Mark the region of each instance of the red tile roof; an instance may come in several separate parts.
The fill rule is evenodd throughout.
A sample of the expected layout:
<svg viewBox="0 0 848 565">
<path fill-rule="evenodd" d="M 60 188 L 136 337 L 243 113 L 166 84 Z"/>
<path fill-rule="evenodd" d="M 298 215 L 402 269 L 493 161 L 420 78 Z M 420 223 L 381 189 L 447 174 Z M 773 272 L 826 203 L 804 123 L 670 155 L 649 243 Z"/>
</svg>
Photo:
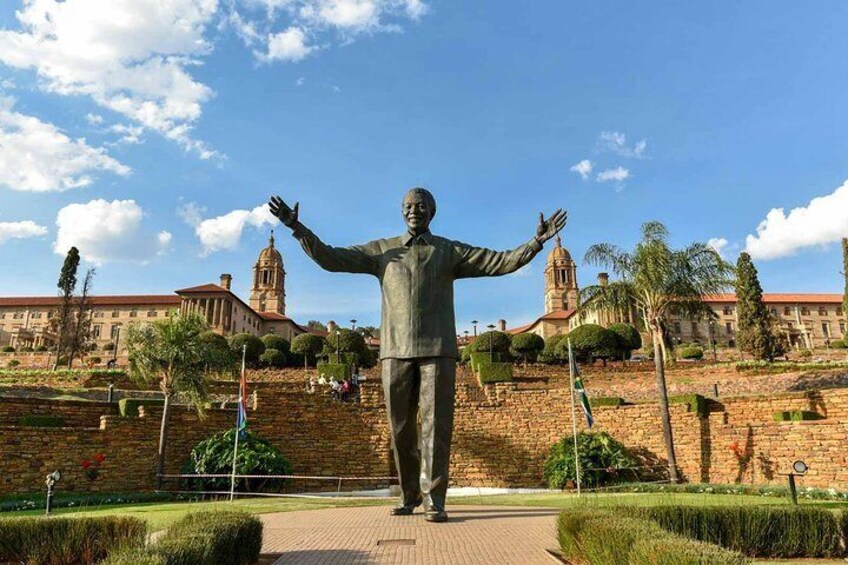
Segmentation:
<svg viewBox="0 0 848 565">
<path fill-rule="evenodd" d="M 91 297 L 92 306 L 152 306 L 156 305 L 169 306 L 179 305 L 181 301 L 180 297 L 176 295 L 100 295 Z M 43 307 L 58 306 L 60 300 L 58 296 L 40 296 L 38 297 L 0 297 L 0 307 Z"/>
<path fill-rule="evenodd" d="M 257 312 L 258 315 L 265 320 L 284 321 L 292 321 L 290 317 L 274 312 Z"/>
<path fill-rule="evenodd" d="M 216 284 L 209 283 L 207 284 L 181 289 L 174 291 L 178 294 L 207 293 L 213 293 L 217 292 L 230 293 L 232 292 Z"/>
<path fill-rule="evenodd" d="M 557 320 L 568 320 L 578 311 L 575 309 L 569 309 L 567 310 L 559 310 L 548 313 L 541 316 L 534 321 L 528 324 L 515 328 L 506 330 L 507 333 L 514 334 L 522 333 L 533 328 L 535 326 L 542 321 Z"/>
<path fill-rule="evenodd" d="M 843 295 L 839 294 L 817 293 L 763 293 L 763 302 L 768 303 L 805 303 L 828 304 L 841 304 L 843 300 Z M 712 303 L 735 303 L 737 300 L 736 295 L 732 293 L 721 294 L 705 297 L 705 302 Z"/>
</svg>

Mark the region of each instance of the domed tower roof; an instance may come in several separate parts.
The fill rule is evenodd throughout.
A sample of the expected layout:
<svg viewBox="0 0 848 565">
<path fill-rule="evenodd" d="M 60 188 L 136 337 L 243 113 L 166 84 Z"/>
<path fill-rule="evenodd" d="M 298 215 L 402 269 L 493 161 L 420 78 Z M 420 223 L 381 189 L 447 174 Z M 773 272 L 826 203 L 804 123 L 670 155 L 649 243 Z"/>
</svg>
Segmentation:
<svg viewBox="0 0 848 565">
<path fill-rule="evenodd" d="M 283 260 L 281 254 L 275 247 L 275 239 L 272 229 L 268 246 L 260 251 L 258 262 L 271 262 L 275 261 L 280 263 L 282 265 Z"/>
<path fill-rule="evenodd" d="M 562 246 L 561 238 L 558 234 L 556 237 L 556 245 L 551 251 L 546 262 L 551 263 L 557 260 L 563 260 L 568 262 L 572 262 L 572 258 L 568 250 Z"/>
</svg>

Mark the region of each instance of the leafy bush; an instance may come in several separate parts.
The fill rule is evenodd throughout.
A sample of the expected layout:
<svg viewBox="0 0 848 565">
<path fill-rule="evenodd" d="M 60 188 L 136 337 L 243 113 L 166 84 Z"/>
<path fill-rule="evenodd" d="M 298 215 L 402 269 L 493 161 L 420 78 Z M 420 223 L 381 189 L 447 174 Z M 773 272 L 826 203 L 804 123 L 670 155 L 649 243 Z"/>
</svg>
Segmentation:
<svg viewBox="0 0 848 565">
<path fill-rule="evenodd" d="M 291 348 L 288 340 L 278 334 L 268 333 L 261 337 L 266 349 L 275 349 L 285 354 L 289 353 Z"/>
<path fill-rule="evenodd" d="M 286 355 L 282 351 L 272 348 L 267 348 L 259 357 L 259 364 L 266 367 L 273 367 L 275 368 L 284 367 L 286 363 Z"/>
<path fill-rule="evenodd" d="M 165 557 L 157 552 L 152 548 L 133 548 L 131 549 L 123 548 L 109 554 L 108 558 L 98 565 L 170 565 Z"/>
<path fill-rule="evenodd" d="M 17 421 L 17 426 L 46 427 L 60 427 L 64 426 L 65 422 L 64 418 L 60 417 L 45 415 L 26 415 L 20 417 Z"/>
<path fill-rule="evenodd" d="M 805 359 L 810 358 L 814 355 L 812 351 L 808 349 L 805 349 L 801 351 L 800 350 L 799 355 L 800 357 Z"/>
<path fill-rule="evenodd" d="M 243 349 L 246 346 L 244 353 L 245 362 L 251 365 L 255 365 L 259 361 L 259 357 L 265 351 L 265 345 L 260 338 L 249 333 L 245 332 L 232 335 L 227 338 L 228 344 L 234 355 L 238 360 L 242 359 Z"/>
<path fill-rule="evenodd" d="M 2 348 L 2 352 L 10 353 L 11 352 L 15 352 L 15 348 L 12 346 L 5 346 Z"/>
<path fill-rule="evenodd" d="M 204 565 L 211 564 L 248 565 L 258 560 L 262 542 L 262 523 L 258 518 L 247 513 L 225 511 L 227 512 L 209 512 L 189 514 L 171 526 L 157 543 L 155 549 L 168 565 Z"/>
<path fill-rule="evenodd" d="M 470 352 L 470 366 L 474 372 L 479 372 L 480 368 L 483 364 L 493 363 L 497 363 L 501 362 L 501 354 L 497 352 L 492 352 L 490 357 L 490 352 Z"/>
<path fill-rule="evenodd" d="M 704 356 L 704 352 L 702 348 L 698 346 L 691 345 L 681 348 L 679 355 L 682 359 L 693 360 L 701 360 Z"/>
<path fill-rule="evenodd" d="M 107 516 L 95 518 L 67 518 L 61 517 L 13 518 L 0 520 L 0 563 L 12 562 L 51 565 L 72 565 L 93 564 L 107 557 L 110 552 L 119 548 L 143 548 L 147 534 L 147 524 L 138 518 Z"/>
<path fill-rule="evenodd" d="M 510 353 L 516 357 L 522 359 L 526 365 L 527 361 L 534 362 L 538 355 L 545 347 L 545 341 L 541 336 L 531 333 L 521 333 L 511 336 Z"/>
<path fill-rule="evenodd" d="M 548 364 L 556 364 L 564 361 L 559 356 L 559 351 L 558 346 L 560 342 L 566 338 L 566 334 L 556 334 L 545 339 L 545 345 L 542 351 L 539 355 L 537 359 L 540 362 Z"/>
<path fill-rule="evenodd" d="M 787 421 L 797 422 L 798 421 L 809 421 L 826 419 L 825 417 L 818 413 L 810 411 L 794 410 L 796 411 L 782 411 L 774 412 L 773 417 L 776 422 Z"/>
<path fill-rule="evenodd" d="M 620 471 L 634 467 L 637 461 L 627 452 L 625 447 L 606 432 L 579 432 L 577 436 L 581 481 L 582 486 L 593 487 L 604 485 L 621 479 Z M 550 489 L 564 489 L 569 481 L 576 481 L 576 474 L 574 452 L 574 436 L 566 436 L 552 446 L 544 466 L 544 478 Z"/>
<path fill-rule="evenodd" d="M 618 323 L 610 325 L 607 329 L 617 335 L 619 343 L 619 350 L 625 358 L 629 358 L 633 350 L 639 350 L 642 346 L 642 340 L 641 335 L 634 325 Z"/>
<path fill-rule="evenodd" d="M 269 441 L 254 433 L 247 431 L 245 437 L 239 439 L 239 446 L 236 467 L 237 474 L 245 475 L 252 474 L 291 474 L 292 468 L 290 463 L 278 448 L 271 445 Z M 183 472 L 189 474 L 229 474 L 232 470 L 235 430 L 231 428 L 225 431 L 219 432 L 199 443 L 192 449 L 188 463 L 183 467 Z M 230 488 L 230 478 L 205 478 L 203 479 L 190 479 L 191 486 L 199 490 L 221 490 Z M 239 479 L 236 484 L 237 490 L 255 492 L 266 486 L 277 486 L 282 481 L 267 479 Z"/>
<path fill-rule="evenodd" d="M 13 359 L 7 362 L 7 368 L 13 369 L 21 365 L 20 361 L 16 359 Z"/>
<path fill-rule="evenodd" d="M 102 346 L 102 350 L 105 351 L 114 351 L 115 347 L 115 343 L 111 342 L 108 342 Z"/>
<path fill-rule="evenodd" d="M 357 366 L 364 367 L 370 367 L 374 366 L 376 362 L 376 358 L 374 354 L 367 345 L 363 336 L 359 332 L 344 328 L 338 328 L 338 334 L 329 335 L 325 341 L 325 345 L 322 354 L 331 361 L 335 359 L 337 349 L 342 354 L 348 353 L 355 355 L 354 361 Z"/>
<path fill-rule="evenodd" d="M 47 352 L 48 350 L 47 346 L 43 345 L 38 345 L 34 350 L 37 352 Z"/>
<path fill-rule="evenodd" d="M 839 340 L 841 341 L 836 341 L 830 344 L 831 347 L 837 349 L 844 349 L 848 348 L 848 343 L 844 340 Z"/>
<path fill-rule="evenodd" d="M 328 380 L 342 381 L 346 378 L 350 378 L 352 374 L 352 368 L 350 365 L 342 363 L 322 363 L 318 363 L 317 368 L 319 375 L 323 375 Z"/>
<path fill-rule="evenodd" d="M 512 365 L 505 363 L 487 363 L 478 364 L 478 377 L 482 385 L 500 382 L 510 382 L 513 380 Z"/>
<path fill-rule="evenodd" d="M 568 359 L 568 340 L 571 341 L 573 353 L 579 360 L 590 361 L 595 358 L 610 358 L 619 356 L 619 338 L 615 333 L 595 324 L 584 324 L 570 331 L 567 336 L 568 339 L 560 341 L 557 347 L 557 356 L 564 360 Z"/>
<path fill-rule="evenodd" d="M 509 352 L 511 341 L 509 334 L 498 331 L 488 331 L 482 333 L 467 346 L 472 352 L 487 353 L 491 350 L 498 353 L 505 354 Z"/>
<path fill-rule="evenodd" d="M 33 347 L 29 346 L 24 346 L 19 349 L 20 352 L 32 352 L 34 351 Z"/>
<path fill-rule="evenodd" d="M 164 407 L 164 400 L 155 398 L 124 398 L 118 401 L 120 415 L 123 417 L 139 417 L 139 412 L 138 408 L 141 406 L 150 407 Z"/>
<path fill-rule="evenodd" d="M 745 557 L 737 553 L 733 553 L 716 545 L 698 541 L 672 536 L 664 536 L 660 538 L 653 537 L 637 539 L 628 555 L 628 565 L 742 565 L 749 562 Z"/>
<path fill-rule="evenodd" d="M 841 554 L 841 534 L 840 525 L 835 515 L 828 509 L 805 507 L 792 507 L 767 505 L 751 506 L 664 506 L 637 508 L 629 507 L 625 510 L 628 515 L 638 515 L 652 520 L 665 530 L 702 541 L 717 544 L 725 548 L 754 557 L 783 558 L 802 557 L 829 557 Z"/>
</svg>

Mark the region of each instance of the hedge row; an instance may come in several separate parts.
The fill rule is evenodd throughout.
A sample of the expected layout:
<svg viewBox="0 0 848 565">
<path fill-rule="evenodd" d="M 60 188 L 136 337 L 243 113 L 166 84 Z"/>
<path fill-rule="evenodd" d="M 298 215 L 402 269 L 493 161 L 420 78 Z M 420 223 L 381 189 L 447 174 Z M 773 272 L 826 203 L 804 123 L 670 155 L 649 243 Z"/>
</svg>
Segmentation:
<svg viewBox="0 0 848 565">
<path fill-rule="evenodd" d="M 689 412 L 697 413 L 701 418 L 707 418 L 709 414 L 708 406 L 706 398 L 704 396 L 697 394 L 686 394 L 682 395 L 676 395 L 668 397 L 669 404 L 677 404 L 684 403 L 689 405 Z"/>
<path fill-rule="evenodd" d="M 124 398 L 118 401 L 120 414 L 123 417 L 139 417 L 139 406 L 160 408 L 164 406 L 164 399 L 148 398 Z"/>
<path fill-rule="evenodd" d="M 60 517 L 16 518 L 0 520 L 0 563 L 36 563 L 40 565 L 85 565 L 97 563 L 119 548 L 143 548 L 147 535 L 147 524 L 138 518 L 108 516 L 96 518 L 64 518 Z"/>
<path fill-rule="evenodd" d="M 639 493 L 686 493 L 743 495 L 776 498 L 790 498 L 789 488 L 785 486 L 730 484 L 691 483 L 673 484 L 636 483 L 623 483 L 607 487 L 607 491 Z M 834 489 L 826 489 L 807 487 L 798 490 L 797 494 L 798 498 L 814 500 L 825 500 L 848 501 L 848 492 L 841 492 Z"/>
<path fill-rule="evenodd" d="M 483 363 L 478 366 L 478 374 L 481 385 L 502 382 L 510 382 L 513 380 L 512 365 L 507 363 Z"/>
<path fill-rule="evenodd" d="M 147 548 L 139 547 L 117 552 L 101 565 L 203 565 L 212 564 L 249 565 L 258 559 L 262 543 L 262 522 L 257 518 L 247 513 L 224 511 L 189 514 L 171 526 L 155 544 Z"/>
<path fill-rule="evenodd" d="M 776 422 L 789 421 L 793 422 L 802 421 L 809 421 L 826 419 L 822 414 L 811 411 L 794 410 L 796 411 L 778 411 L 773 414 L 774 419 Z"/>
<path fill-rule="evenodd" d="M 770 558 L 818 558 L 842 555 L 842 533 L 837 515 L 826 509 L 806 507 L 782 507 L 767 505 L 754 506 L 663 506 L 636 508 L 627 506 L 625 514 L 649 519 L 667 531 L 709 543 L 753 557 Z"/>
<path fill-rule="evenodd" d="M 624 516 L 620 513 L 595 509 L 565 510 L 559 515 L 557 529 L 560 548 L 566 558 L 571 561 L 593 565 L 698 565 L 706 563 L 713 565 L 740 565 L 749 562 L 740 554 L 723 549 L 717 546 L 681 537 L 666 531 L 650 520 Z"/>
<path fill-rule="evenodd" d="M 352 373 L 352 366 L 344 363 L 326 363 L 322 362 L 317 365 L 318 373 L 323 375 L 329 380 L 342 381 L 351 377 Z"/>
</svg>

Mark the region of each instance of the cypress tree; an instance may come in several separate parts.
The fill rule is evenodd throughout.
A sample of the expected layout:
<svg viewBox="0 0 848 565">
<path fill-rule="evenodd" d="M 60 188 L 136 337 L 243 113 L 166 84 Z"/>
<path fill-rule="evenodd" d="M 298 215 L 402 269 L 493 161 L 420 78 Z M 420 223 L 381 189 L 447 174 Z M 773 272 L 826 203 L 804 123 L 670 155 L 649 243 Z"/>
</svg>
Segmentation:
<svg viewBox="0 0 848 565">
<path fill-rule="evenodd" d="M 751 354 L 756 358 L 773 361 L 774 357 L 773 336 L 771 329 L 771 322 L 768 312 L 762 299 L 762 291 L 757 272 L 749 254 L 742 252 L 737 262 L 737 274 L 736 287 L 738 318 L 737 338 L 740 349 Z"/>
<path fill-rule="evenodd" d="M 80 260 L 79 250 L 75 247 L 71 247 L 67 254 L 63 264 L 57 284 L 60 299 L 57 324 L 58 329 L 57 358 L 53 368 L 56 367 L 65 350 L 69 348 L 69 343 L 73 338 L 74 332 L 73 308 L 72 301 L 77 282 L 77 273 Z"/>
</svg>

